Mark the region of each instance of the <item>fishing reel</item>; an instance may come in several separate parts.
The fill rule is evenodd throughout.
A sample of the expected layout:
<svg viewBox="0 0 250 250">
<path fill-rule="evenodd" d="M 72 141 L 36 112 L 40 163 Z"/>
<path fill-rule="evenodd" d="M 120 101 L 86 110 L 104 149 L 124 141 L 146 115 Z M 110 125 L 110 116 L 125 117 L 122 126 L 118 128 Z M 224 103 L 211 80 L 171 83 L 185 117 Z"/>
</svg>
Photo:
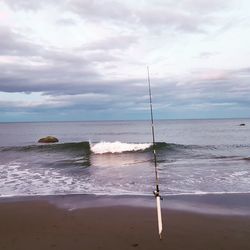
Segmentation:
<svg viewBox="0 0 250 250">
<path fill-rule="evenodd" d="M 163 200 L 162 196 L 160 195 L 159 191 L 155 190 L 154 192 L 153 190 L 153 193 L 155 197 L 156 199 L 156 197 L 160 197 L 160 200 Z"/>
</svg>

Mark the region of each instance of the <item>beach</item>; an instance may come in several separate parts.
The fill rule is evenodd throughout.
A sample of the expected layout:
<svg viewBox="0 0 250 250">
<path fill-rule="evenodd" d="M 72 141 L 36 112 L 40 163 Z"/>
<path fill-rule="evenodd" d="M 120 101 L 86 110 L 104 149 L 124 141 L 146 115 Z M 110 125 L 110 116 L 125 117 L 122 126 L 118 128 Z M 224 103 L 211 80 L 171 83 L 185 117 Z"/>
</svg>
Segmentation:
<svg viewBox="0 0 250 250">
<path fill-rule="evenodd" d="M 141 249 L 216 250 L 246 250 L 250 249 L 250 185 L 249 144 L 250 138 L 249 127 L 240 127 L 241 120 L 233 119 L 229 120 L 208 120 L 156 121 L 158 137 L 156 145 L 160 192 L 163 199 L 161 203 L 163 219 L 163 240 L 159 239 L 157 224 L 156 203 L 152 192 L 155 188 L 155 178 L 150 129 L 148 121 L 63 122 L 53 123 L 5 123 L 0 125 L 0 250 L 37 250 L 56 249 L 60 250 L 97 249 Z M 44 131 L 59 138 L 59 143 L 46 145 L 37 143 L 37 138 L 43 137 Z"/>
<path fill-rule="evenodd" d="M 12 250 L 33 249 L 66 249 L 167 249 L 211 249 L 215 250 L 228 249 L 250 249 L 250 243 L 249 239 L 250 231 L 250 216 L 241 214 L 236 215 L 228 214 L 219 214 L 202 211 L 200 213 L 189 210 L 163 208 L 163 218 L 164 226 L 163 239 L 159 240 L 157 230 L 156 211 L 154 207 L 144 206 L 143 204 L 130 206 L 133 202 L 133 198 L 125 199 L 127 204 L 115 202 L 115 198 L 102 198 L 101 202 L 93 198 L 90 199 L 86 196 L 70 197 L 70 203 L 81 200 L 83 204 L 88 204 L 72 210 L 61 205 L 67 203 L 67 197 L 45 197 L 41 198 L 37 197 L 30 199 L 2 199 L 0 206 L 0 249 Z M 110 199 L 114 201 L 110 203 Z"/>
</svg>

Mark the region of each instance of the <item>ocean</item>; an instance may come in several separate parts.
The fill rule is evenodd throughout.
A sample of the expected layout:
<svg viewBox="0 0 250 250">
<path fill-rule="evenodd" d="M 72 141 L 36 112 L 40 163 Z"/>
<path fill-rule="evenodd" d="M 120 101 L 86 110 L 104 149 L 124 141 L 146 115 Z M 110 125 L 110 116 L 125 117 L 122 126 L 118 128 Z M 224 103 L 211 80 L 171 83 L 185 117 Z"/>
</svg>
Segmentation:
<svg viewBox="0 0 250 250">
<path fill-rule="evenodd" d="M 0 197 L 36 196 L 51 195 L 85 194 L 98 195 L 151 195 L 155 188 L 154 164 L 152 150 L 151 121 L 97 121 L 95 122 L 52 122 L 30 123 L 0 123 Z M 162 196 L 231 193 L 250 193 L 250 119 L 219 119 L 217 120 L 161 120 L 155 121 L 156 150 L 159 174 L 160 189 Z M 41 144 L 37 142 L 39 138 L 51 135 L 59 138 L 59 143 L 53 144 Z M 239 126 L 244 122 L 246 126 Z"/>
</svg>

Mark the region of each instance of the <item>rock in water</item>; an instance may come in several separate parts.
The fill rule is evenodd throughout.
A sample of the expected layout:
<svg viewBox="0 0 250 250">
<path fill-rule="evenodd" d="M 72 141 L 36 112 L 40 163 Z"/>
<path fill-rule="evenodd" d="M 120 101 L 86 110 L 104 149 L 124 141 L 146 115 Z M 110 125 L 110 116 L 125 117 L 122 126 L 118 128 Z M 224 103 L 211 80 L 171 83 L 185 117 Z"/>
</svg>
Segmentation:
<svg viewBox="0 0 250 250">
<path fill-rule="evenodd" d="M 242 123 L 238 126 L 246 126 L 244 125 L 246 124 Z"/>
<path fill-rule="evenodd" d="M 56 137 L 50 136 L 45 137 L 38 140 L 40 141 L 37 142 L 42 143 L 52 143 L 59 142 L 59 141 Z"/>
</svg>

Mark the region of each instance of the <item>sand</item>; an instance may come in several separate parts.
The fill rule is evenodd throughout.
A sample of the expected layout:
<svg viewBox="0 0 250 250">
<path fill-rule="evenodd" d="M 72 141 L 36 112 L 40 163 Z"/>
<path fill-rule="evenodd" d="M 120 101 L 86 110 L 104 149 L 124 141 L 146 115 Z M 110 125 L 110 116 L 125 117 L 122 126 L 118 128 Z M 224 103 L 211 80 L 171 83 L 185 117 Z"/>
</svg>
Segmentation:
<svg viewBox="0 0 250 250">
<path fill-rule="evenodd" d="M 245 250 L 250 249 L 250 216 L 220 215 L 213 215 L 165 209 L 163 211 L 164 228 L 163 239 L 160 241 L 157 233 L 156 212 L 154 208 L 121 206 L 88 207 L 70 211 L 64 208 L 59 208 L 55 205 L 45 200 L 37 200 L 28 201 L 14 201 L 0 203 L 0 250 L 37 250 L 44 249 L 76 250 L 84 249 L 88 250 L 103 249 L 111 250 L 136 249 L 150 250 L 165 249 L 195 250 L 198 249 L 227 250 L 234 249 Z"/>
</svg>

